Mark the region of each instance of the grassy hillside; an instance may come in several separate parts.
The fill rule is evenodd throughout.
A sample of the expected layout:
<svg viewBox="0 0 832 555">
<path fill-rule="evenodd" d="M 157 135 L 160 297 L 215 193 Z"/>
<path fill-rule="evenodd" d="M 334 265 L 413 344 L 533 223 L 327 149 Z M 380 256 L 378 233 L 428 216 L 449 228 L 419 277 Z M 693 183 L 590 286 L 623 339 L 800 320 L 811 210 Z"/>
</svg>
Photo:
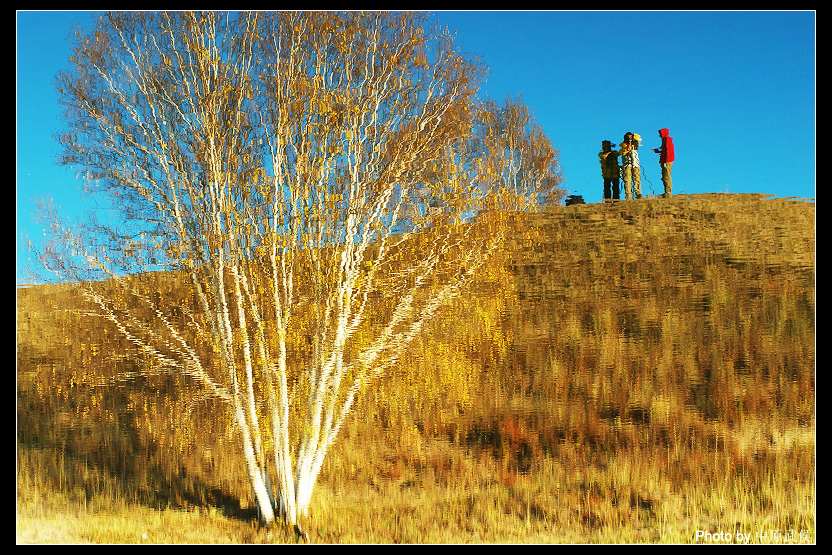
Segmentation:
<svg viewBox="0 0 832 555">
<path fill-rule="evenodd" d="M 536 215 L 505 216 L 509 240 L 464 294 L 442 312 L 414 344 L 400 365 L 363 399 L 324 466 L 307 529 L 315 542 L 691 542 L 697 530 L 760 533 L 780 532 L 795 540 L 815 538 L 815 376 L 814 203 L 751 195 L 681 195 L 674 198 L 552 208 Z M 71 285 L 18 290 L 18 542 L 250 542 L 293 541 L 291 534 L 257 528 L 234 428 L 213 401 L 192 397 L 189 383 L 174 375 L 117 379 L 142 363 L 110 327 L 86 315 Z M 174 276 L 156 277 L 160 295 L 180 295 Z"/>
</svg>

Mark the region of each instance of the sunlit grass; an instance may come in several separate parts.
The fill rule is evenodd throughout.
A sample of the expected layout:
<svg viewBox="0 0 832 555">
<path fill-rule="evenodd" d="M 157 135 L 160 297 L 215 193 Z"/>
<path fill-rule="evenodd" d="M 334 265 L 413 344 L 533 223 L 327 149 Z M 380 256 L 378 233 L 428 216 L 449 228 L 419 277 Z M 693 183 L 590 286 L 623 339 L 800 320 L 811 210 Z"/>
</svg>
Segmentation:
<svg viewBox="0 0 832 555">
<path fill-rule="evenodd" d="M 804 532 L 815 541 L 814 204 L 752 195 L 699 195 L 616 204 L 573 206 L 509 221 L 509 240 L 463 296 L 434 321 L 393 371 L 363 399 L 325 464 L 306 528 L 314 542 L 602 542 L 693 542 L 696 530 L 742 532 Z M 102 385 L 102 378 L 136 367 L 116 333 L 96 321 L 66 310 L 78 305 L 71 286 L 19 291 L 18 332 L 18 542 L 164 543 L 293 542 L 291 531 L 257 529 L 235 432 L 210 401 L 192 401 L 187 380 L 166 376 Z M 177 296 L 175 280 L 159 280 L 163 294 Z"/>
</svg>

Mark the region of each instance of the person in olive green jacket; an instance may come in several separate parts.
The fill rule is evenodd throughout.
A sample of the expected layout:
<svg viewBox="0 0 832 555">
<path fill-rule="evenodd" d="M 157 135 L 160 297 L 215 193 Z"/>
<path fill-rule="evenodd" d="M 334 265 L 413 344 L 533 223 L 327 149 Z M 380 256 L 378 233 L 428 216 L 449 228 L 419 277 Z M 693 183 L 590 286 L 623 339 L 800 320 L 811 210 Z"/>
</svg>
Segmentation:
<svg viewBox="0 0 832 555">
<path fill-rule="evenodd" d="M 599 157 L 604 185 L 604 200 L 614 199 L 617 200 L 620 198 L 619 179 L 618 151 L 612 149 L 612 145 L 611 141 L 606 140 L 602 141 L 602 150 L 599 154 Z"/>
</svg>

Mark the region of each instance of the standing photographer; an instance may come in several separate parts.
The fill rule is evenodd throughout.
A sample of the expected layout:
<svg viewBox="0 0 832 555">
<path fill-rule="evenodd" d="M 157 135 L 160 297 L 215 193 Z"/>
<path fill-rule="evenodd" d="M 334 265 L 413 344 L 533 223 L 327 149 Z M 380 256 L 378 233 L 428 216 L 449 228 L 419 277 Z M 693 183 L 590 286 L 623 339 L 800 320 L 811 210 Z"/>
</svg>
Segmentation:
<svg viewBox="0 0 832 555">
<path fill-rule="evenodd" d="M 664 192 L 663 197 L 666 198 L 672 196 L 672 179 L 671 175 L 672 165 L 675 159 L 674 146 L 672 137 L 670 137 L 668 128 L 663 128 L 658 131 L 662 141 L 661 147 L 653 150 L 660 155 L 660 162 L 662 179 L 664 186 Z"/>
<path fill-rule="evenodd" d="M 622 169 L 625 191 L 625 199 L 642 199 L 640 183 L 640 163 L 638 151 L 640 136 L 631 132 L 627 132 L 624 136 L 624 140 L 621 144 Z"/>
<path fill-rule="evenodd" d="M 614 199 L 617 200 L 620 198 L 619 184 L 619 167 L 617 158 L 619 153 L 615 150 L 612 150 L 612 142 L 605 139 L 602 143 L 602 150 L 599 154 L 602 176 L 604 184 L 604 200 Z"/>
</svg>

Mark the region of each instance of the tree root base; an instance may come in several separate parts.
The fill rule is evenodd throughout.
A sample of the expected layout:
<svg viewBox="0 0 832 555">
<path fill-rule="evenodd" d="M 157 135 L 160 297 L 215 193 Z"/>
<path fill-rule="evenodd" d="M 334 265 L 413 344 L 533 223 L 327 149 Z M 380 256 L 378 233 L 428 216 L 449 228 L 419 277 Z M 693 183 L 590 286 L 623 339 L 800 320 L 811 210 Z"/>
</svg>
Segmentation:
<svg viewBox="0 0 832 555">
<path fill-rule="evenodd" d="M 299 524 L 295 524 L 293 528 L 296 535 L 296 540 L 302 540 L 307 543 L 309 542 L 309 537 L 308 533 L 301 528 Z"/>
</svg>

